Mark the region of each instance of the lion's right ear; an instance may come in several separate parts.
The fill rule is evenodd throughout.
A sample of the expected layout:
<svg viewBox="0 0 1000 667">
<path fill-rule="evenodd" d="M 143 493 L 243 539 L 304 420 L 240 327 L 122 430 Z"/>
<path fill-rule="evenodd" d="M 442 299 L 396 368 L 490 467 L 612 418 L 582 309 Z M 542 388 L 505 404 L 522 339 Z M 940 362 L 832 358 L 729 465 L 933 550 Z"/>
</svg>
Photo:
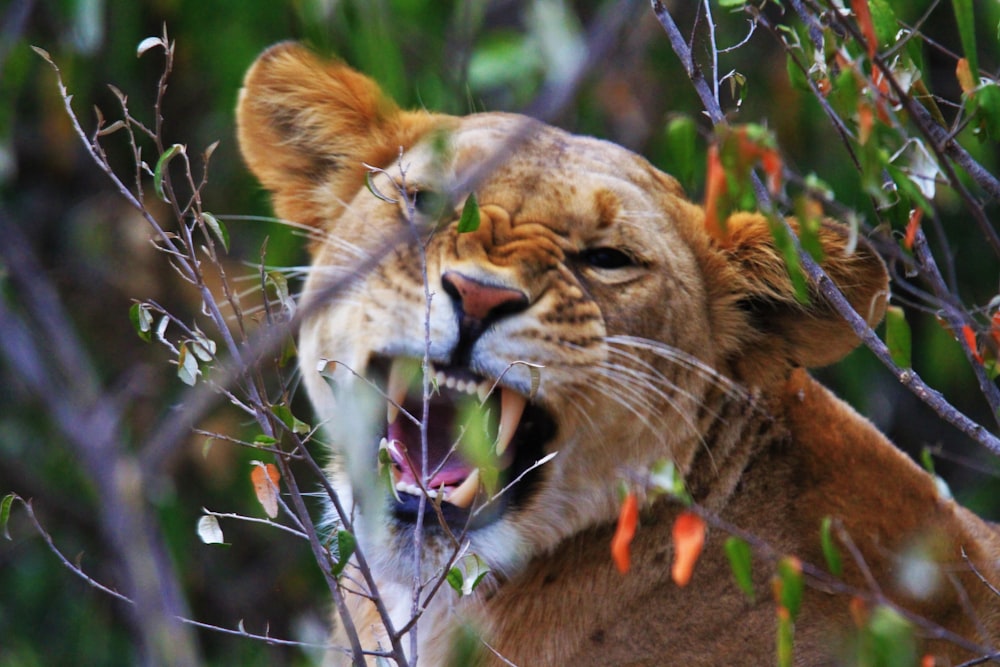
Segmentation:
<svg viewBox="0 0 1000 667">
<path fill-rule="evenodd" d="M 286 220 L 318 226 L 332 219 L 363 182 L 366 164 L 386 167 L 397 156 L 400 149 L 408 147 L 428 128 L 433 119 L 430 114 L 401 112 L 393 101 L 387 98 L 375 82 L 341 63 L 324 61 L 300 45 L 293 43 L 280 43 L 262 53 L 247 72 L 237 106 L 238 139 L 243 156 L 250 169 L 272 194 L 276 214 Z"/>
</svg>

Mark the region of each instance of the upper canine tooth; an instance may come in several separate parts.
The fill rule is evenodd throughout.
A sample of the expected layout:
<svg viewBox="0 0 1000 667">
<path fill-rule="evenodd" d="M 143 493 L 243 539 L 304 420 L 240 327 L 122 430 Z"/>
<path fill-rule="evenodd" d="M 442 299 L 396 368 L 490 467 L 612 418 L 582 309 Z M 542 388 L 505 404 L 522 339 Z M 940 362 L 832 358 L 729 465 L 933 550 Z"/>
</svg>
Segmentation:
<svg viewBox="0 0 1000 667">
<path fill-rule="evenodd" d="M 393 423 L 399 414 L 400 407 L 405 400 L 409 384 L 413 374 L 413 365 L 405 359 L 397 358 L 392 361 L 386 388 L 387 408 L 387 423 Z"/>
<path fill-rule="evenodd" d="M 459 486 L 454 489 L 446 496 L 445 500 L 454 505 L 464 509 L 469 508 L 474 500 L 479 488 L 480 471 L 477 467 Z"/>
<path fill-rule="evenodd" d="M 525 397 L 503 386 L 501 390 L 501 413 L 496 445 L 496 452 L 498 457 L 503 456 L 512 439 L 513 435 L 519 424 L 527 403 Z"/>
</svg>

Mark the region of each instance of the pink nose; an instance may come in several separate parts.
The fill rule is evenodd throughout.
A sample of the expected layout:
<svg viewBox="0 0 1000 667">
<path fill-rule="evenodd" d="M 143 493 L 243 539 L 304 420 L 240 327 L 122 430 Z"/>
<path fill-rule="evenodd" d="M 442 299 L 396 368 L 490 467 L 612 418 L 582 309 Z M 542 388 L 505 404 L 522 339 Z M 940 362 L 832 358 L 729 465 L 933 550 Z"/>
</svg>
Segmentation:
<svg viewBox="0 0 1000 667">
<path fill-rule="evenodd" d="M 465 317 L 482 322 L 494 318 L 523 310 L 528 304 L 527 296 L 519 290 L 484 283 L 468 278 L 457 272 L 449 271 L 442 276 L 442 282 L 445 290 L 460 307 Z"/>
</svg>

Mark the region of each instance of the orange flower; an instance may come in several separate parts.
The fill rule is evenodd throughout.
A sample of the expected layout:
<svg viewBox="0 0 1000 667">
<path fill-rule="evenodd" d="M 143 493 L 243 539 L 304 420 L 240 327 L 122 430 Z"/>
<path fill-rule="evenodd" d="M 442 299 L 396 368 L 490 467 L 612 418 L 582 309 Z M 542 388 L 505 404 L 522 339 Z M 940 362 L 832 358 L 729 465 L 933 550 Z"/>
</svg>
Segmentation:
<svg viewBox="0 0 1000 667">
<path fill-rule="evenodd" d="M 965 344 L 975 360 L 982 365 L 984 361 L 978 350 L 978 345 L 975 333 L 969 324 L 962 325 L 961 331 Z"/>
<path fill-rule="evenodd" d="M 625 497 L 620 511 L 616 530 L 611 543 L 611 549 L 612 557 L 618 570 L 623 574 L 628 572 L 630 565 L 630 545 L 634 537 L 638 523 L 638 501 L 635 492 L 629 492 Z"/>
<path fill-rule="evenodd" d="M 693 512 L 685 511 L 680 514 L 675 521 L 672 532 L 674 551 L 674 558 L 672 570 L 672 577 L 677 586 L 686 586 L 692 577 L 694 567 L 703 548 L 705 536 L 705 524 L 702 518 Z"/>
<path fill-rule="evenodd" d="M 705 222 L 706 228 L 710 235 L 717 240 L 723 240 L 725 236 L 724 228 L 719 218 L 718 204 L 720 198 L 724 196 L 727 190 L 726 175 L 720 159 L 717 145 L 712 145 L 709 149 L 707 159 L 707 165 L 705 203 Z"/>
<path fill-rule="evenodd" d="M 912 250 L 912 249 L 918 229 L 919 230 L 923 215 L 923 210 L 918 207 L 912 211 L 907 226 L 904 241 L 904 245 L 907 250 Z"/>
<path fill-rule="evenodd" d="M 869 58 L 873 58 L 877 50 L 877 39 L 872 18 L 867 0 L 852 0 L 851 5 L 859 26 L 865 38 L 868 52 Z"/>
</svg>

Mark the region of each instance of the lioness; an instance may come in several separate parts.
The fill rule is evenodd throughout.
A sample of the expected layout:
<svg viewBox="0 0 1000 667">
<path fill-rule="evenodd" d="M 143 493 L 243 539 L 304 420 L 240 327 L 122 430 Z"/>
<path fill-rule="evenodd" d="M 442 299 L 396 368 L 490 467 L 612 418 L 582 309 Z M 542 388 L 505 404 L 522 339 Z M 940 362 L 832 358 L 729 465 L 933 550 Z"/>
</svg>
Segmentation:
<svg viewBox="0 0 1000 667">
<path fill-rule="evenodd" d="M 763 215 L 733 214 L 721 240 L 706 233 L 703 210 L 688 200 L 675 180 L 620 146 L 571 134 L 517 115 L 488 113 L 459 117 L 402 111 L 369 79 L 339 63 L 324 62 L 298 45 L 281 43 L 262 54 L 246 76 L 238 107 L 239 141 L 247 163 L 272 196 L 277 216 L 315 229 L 299 347 L 304 385 L 341 455 L 333 469 L 342 500 L 354 511 L 359 542 L 396 631 L 411 619 L 414 581 L 421 585 L 418 658 L 425 665 L 445 665 L 460 628 L 468 624 L 482 639 L 482 664 L 553 665 L 766 665 L 775 662 L 776 608 L 767 591 L 777 555 L 789 554 L 823 569 L 819 524 L 828 515 L 841 527 L 842 583 L 809 576 L 793 641 L 798 665 L 853 663 L 859 655 L 850 635 L 879 601 L 890 600 L 911 614 L 924 664 L 949 665 L 989 652 L 1000 635 L 1000 603 L 982 579 L 1000 585 L 1000 541 L 991 527 L 939 493 L 936 483 L 856 413 L 802 370 L 835 362 L 858 344 L 852 331 L 815 291 L 807 306 L 798 302 Z M 686 588 L 670 581 L 671 526 L 680 506 L 665 498 L 644 502 L 628 574 L 618 572 L 609 554 L 623 482 L 642 493 L 644 474 L 664 460 L 672 461 L 697 505 L 717 520 Z M 868 243 L 851 248 L 845 230 L 830 222 L 821 229 L 825 271 L 868 322 L 881 320 L 887 296 L 887 271 Z M 388 651 L 391 642 L 356 570 L 344 578 L 347 603 L 364 651 Z M 764 544 L 752 564 L 758 596 L 752 601 L 736 586 L 721 544 L 732 525 Z M 489 577 L 469 596 L 431 588 L 460 546 L 489 564 Z M 486 161 L 496 162 L 473 187 L 478 206 L 443 199 L 449 187 Z M 495 459 L 483 464 L 459 436 L 485 427 Z M 480 402 L 495 418 L 473 426 Z M 331 651 L 333 665 L 352 661 L 346 651 Z"/>
</svg>

